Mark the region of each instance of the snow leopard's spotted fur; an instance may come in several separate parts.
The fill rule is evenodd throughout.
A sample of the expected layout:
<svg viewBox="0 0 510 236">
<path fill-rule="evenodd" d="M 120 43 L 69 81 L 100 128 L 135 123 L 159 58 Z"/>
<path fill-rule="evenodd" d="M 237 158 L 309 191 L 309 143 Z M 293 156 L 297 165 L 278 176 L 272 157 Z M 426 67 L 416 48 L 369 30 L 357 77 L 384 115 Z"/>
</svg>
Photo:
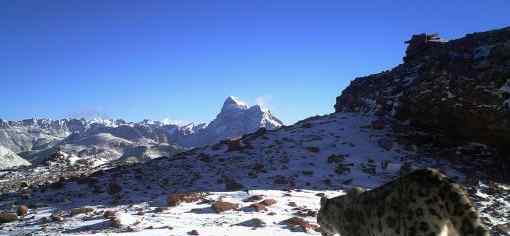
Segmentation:
<svg viewBox="0 0 510 236">
<path fill-rule="evenodd" d="M 318 220 L 324 236 L 337 233 L 343 236 L 394 236 L 398 235 L 417 236 L 489 236 L 488 232 L 481 224 L 478 213 L 465 192 L 458 184 L 453 183 L 444 175 L 433 169 L 425 169 L 415 171 L 392 182 L 370 191 L 365 191 L 359 188 L 353 189 L 346 195 L 330 199 L 321 198 L 321 208 L 318 215 Z"/>
</svg>

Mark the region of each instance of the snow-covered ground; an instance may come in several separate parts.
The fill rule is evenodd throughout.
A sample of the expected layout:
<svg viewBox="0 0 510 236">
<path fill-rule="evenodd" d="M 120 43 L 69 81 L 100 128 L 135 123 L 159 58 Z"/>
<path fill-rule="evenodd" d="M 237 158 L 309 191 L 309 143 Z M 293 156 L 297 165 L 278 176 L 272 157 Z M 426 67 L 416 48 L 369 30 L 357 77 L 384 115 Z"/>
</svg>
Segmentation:
<svg viewBox="0 0 510 236">
<path fill-rule="evenodd" d="M 343 194 L 344 190 L 357 186 L 375 188 L 399 176 L 402 166 L 437 168 L 462 184 L 464 175 L 446 161 L 432 160 L 416 152 L 416 148 L 399 145 L 388 128 L 372 126 L 375 116 L 347 113 L 337 113 L 325 116 L 315 117 L 275 130 L 261 130 L 238 139 L 198 148 L 167 158 L 160 158 L 141 164 L 111 168 L 107 167 L 89 177 L 70 178 L 53 185 L 26 189 L 24 196 L 4 194 L 0 199 L 4 209 L 13 211 L 18 204 L 28 204 L 32 210 L 23 220 L 1 225 L 0 234 L 14 235 L 90 234 L 109 235 L 117 233 L 128 233 L 132 235 L 186 235 L 196 233 L 203 235 L 309 235 L 320 234 L 313 229 L 316 221 L 314 214 L 318 209 L 321 194 L 331 197 Z M 508 221 L 510 210 L 500 203 L 508 204 L 508 190 L 499 189 L 500 195 L 492 194 L 481 186 L 479 196 L 473 200 L 486 212 L 482 214 L 491 226 Z M 172 193 L 204 192 L 209 194 L 205 200 L 182 204 L 175 207 L 168 206 L 167 197 Z M 267 211 L 257 212 L 249 207 L 253 202 L 243 202 L 247 197 L 260 194 L 265 199 L 274 199 L 276 204 L 267 206 Z M 210 206 L 219 200 L 240 205 L 238 210 L 216 213 Z M 310 223 L 306 234 L 302 229 L 286 226 L 284 220 L 297 216 Z M 118 227 L 113 227 L 111 219 L 102 216 L 107 209 L 116 212 L 117 221 L 124 222 Z M 71 216 L 70 211 L 79 207 L 91 207 L 93 212 Z M 62 221 L 51 219 L 50 215 L 62 211 Z M 3 176 L 11 182 L 20 181 L 13 174 Z M 265 226 L 253 229 L 253 222 L 261 224 L 260 219 Z"/>
</svg>

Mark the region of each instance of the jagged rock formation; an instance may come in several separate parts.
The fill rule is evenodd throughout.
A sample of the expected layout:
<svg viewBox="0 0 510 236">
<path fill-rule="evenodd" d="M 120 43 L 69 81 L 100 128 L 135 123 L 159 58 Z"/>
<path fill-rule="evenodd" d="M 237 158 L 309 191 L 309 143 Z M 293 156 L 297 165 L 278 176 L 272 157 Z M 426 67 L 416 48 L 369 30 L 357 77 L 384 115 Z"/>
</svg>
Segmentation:
<svg viewBox="0 0 510 236">
<path fill-rule="evenodd" d="M 348 111 L 365 112 L 374 112 L 378 115 L 397 118 L 403 121 L 409 121 L 412 126 L 431 133 L 444 135 L 448 140 L 442 139 L 442 143 L 449 142 L 470 141 L 492 145 L 504 152 L 509 151 L 510 135 L 510 27 L 497 30 L 470 34 L 462 38 L 445 42 L 441 41 L 436 35 L 415 35 L 408 41 L 409 45 L 404 59 L 404 63 L 389 71 L 355 79 L 337 98 L 335 106 L 336 112 Z"/>
</svg>

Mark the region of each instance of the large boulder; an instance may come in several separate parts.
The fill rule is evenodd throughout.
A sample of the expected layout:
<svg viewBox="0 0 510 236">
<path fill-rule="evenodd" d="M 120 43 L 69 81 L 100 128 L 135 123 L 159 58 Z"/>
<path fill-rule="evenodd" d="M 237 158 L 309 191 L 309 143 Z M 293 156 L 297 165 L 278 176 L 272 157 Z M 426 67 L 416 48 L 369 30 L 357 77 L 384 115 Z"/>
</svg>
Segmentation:
<svg viewBox="0 0 510 236">
<path fill-rule="evenodd" d="M 409 41 L 404 63 L 389 71 L 355 79 L 337 98 L 335 106 L 336 112 L 372 112 L 380 116 L 390 117 L 409 122 L 411 126 L 436 134 L 444 135 L 449 141 L 477 142 L 491 145 L 504 152 L 510 151 L 510 85 L 510 27 L 486 32 L 469 34 L 462 38 L 446 42 L 440 41 L 437 35 L 417 34 Z"/>
</svg>

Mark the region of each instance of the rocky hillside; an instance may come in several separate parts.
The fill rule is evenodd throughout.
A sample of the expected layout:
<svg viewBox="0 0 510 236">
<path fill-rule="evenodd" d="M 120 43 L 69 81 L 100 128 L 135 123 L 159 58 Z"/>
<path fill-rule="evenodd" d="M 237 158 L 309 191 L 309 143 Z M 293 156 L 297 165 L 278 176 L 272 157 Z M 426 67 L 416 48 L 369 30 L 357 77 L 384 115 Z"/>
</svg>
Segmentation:
<svg viewBox="0 0 510 236">
<path fill-rule="evenodd" d="M 469 34 L 462 38 L 445 42 L 436 35 L 416 34 L 407 42 L 408 46 L 404 59 L 404 63 L 389 71 L 355 79 L 337 98 L 335 108 L 336 112 L 354 111 L 359 112 L 372 112 L 381 116 L 395 118 L 401 121 L 408 121 L 411 126 L 430 134 L 429 138 L 443 145 L 455 145 L 468 142 L 476 142 L 494 146 L 502 152 L 508 154 L 510 141 L 510 27 L 486 32 Z"/>
<path fill-rule="evenodd" d="M 245 235 L 319 235 L 315 218 L 320 196 L 334 196 L 344 194 L 344 190 L 357 186 L 372 188 L 398 177 L 401 171 L 423 167 L 436 167 L 457 181 L 465 184 L 482 213 L 484 220 L 496 235 L 510 217 L 509 187 L 504 185 L 479 183 L 476 172 L 466 172 L 463 166 L 443 160 L 435 160 L 426 154 L 407 149 L 397 143 L 392 130 L 372 124 L 376 116 L 351 113 L 337 113 L 331 115 L 310 118 L 294 125 L 272 130 L 261 129 L 238 139 L 229 140 L 198 148 L 170 157 L 154 159 L 142 164 L 117 167 L 105 165 L 92 174 L 83 172 L 38 168 L 34 170 L 11 172 L 2 176 L 0 205 L 5 212 L 14 211 L 21 203 L 30 207 L 29 214 L 21 221 L 14 220 L 3 225 L 0 232 L 21 235 L 31 233 L 38 235 L 61 233 L 66 234 L 131 233 L 135 235 L 229 235 L 233 232 Z"/>
</svg>

